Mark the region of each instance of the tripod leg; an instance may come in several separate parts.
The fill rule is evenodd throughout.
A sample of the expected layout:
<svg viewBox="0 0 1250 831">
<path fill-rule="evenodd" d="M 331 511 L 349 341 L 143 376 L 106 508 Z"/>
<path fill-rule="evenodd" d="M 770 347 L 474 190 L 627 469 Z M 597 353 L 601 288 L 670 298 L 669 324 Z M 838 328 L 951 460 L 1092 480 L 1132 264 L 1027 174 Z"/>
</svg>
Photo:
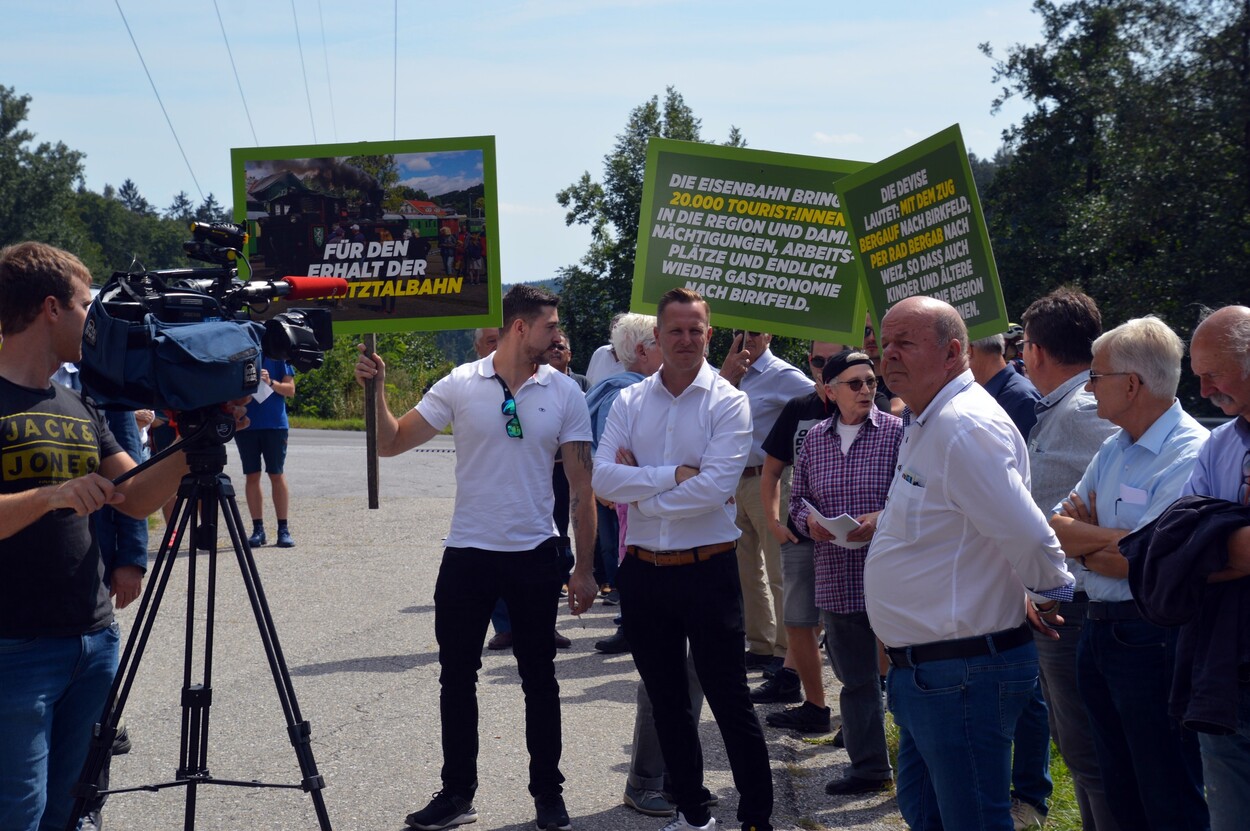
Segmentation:
<svg viewBox="0 0 1250 831">
<path fill-rule="evenodd" d="M 224 474 L 218 476 L 221 508 L 258 626 L 265 651 L 285 717 L 289 736 L 301 769 L 303 789 L 309 793 L 322 831 L 330 831 L 331 827 L 322 792 L 325 785 L 323 777 L 318 773 L 310 742 L 311 724 L 302 718 L 288 667 L 281 649 L 277 633 L 252 552 L 242 532 L 243 524 L 232 484 Z"/>
<path fill-rule="evenodd" d="M 102 772 L 108 764 L 120 720 L 166 589 L 177 554 L 177 545 L 186 538 L 185 529 L 192 515 L 187 508 L 187 497 L 180 486 L 178 498 L 141 601 L 99 722 L 93 735 L 81 776 L 71 792 L 76 799 L 65 831 L 76 831 L 78 820 L 99 795 L 99 781 Z"/>
</svg>

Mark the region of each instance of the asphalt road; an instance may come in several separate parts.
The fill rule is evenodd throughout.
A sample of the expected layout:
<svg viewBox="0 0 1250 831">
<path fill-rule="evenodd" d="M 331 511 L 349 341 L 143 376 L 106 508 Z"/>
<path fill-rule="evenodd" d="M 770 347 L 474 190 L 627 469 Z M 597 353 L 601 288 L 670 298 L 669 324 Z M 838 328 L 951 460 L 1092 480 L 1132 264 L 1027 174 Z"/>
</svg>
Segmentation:
<svg viewBox="0 0 1250 831">
<path fill-rule="evenodd" d="M 403 829 L 403 818 L 439 788 L 438 673 L 433 625 L 432 589 L 455 494 L 452 439 L 442 436 L 403 458 L 381 460 L 380 509 L 367 509 L 364 433 L 294 430 L 286 464 L 292 495 L 291 525 L 295 549 L 260 548 L 255 556 L 303 717 L 312 723 L 312 754 L 325 781 L 324 799 L 334 829 Z M 562 608 L 557 627 L 574 641 L 556 660 L 562 693 L 565 794 L 574 829 L 591 831 L 659 829 L 666 821 L 637 814 L 621 805 L 631 739 L 637 677 L 630 656 L 601 656 L 592 643 L 614 632 L 614 608 L 597 605 L 579 621 Z M 216 586 L 209 769 L 217 779 L 296 784 L 301 777 L 276 690 L 229 541 L 223 538 Z M 189 569 L 186 556 L 178 558 L 125 714 L 135 749 L 114 761 L 113 787 L 130 787 L 172 781 L 177 767 Z M 477 829 L 533 829 L 533 806 L 528 794 L 521 691 L 512 653 L 484 651 L 479 687 L 481 730 Z M 846 771 L 846 752 L 766 727 L 777 799 L 774 821 L 777 828 L 903 828 L 892 794 L 836 799 L 822 793 L 825 781 Z M 196 829 L 316 829 L 311 797 L 298 790 L 205 786 L 198 790 Z M 183 828 L 187 792 L 177 787 L 111 796 L 104 818 L 109 831 Z M 708 786 L 721 797 L 715 814 L 725 828 L 735 828 L 736 796 L 716 726 L 705 709 L 702 727 Z M 192 683 L 202 681 L 207 557 L 201 556 L 191 619 L 197 644 L 192 657 Z M 240 511 L 247 517 L 237 456 L 231 447 L 227 471 L 239 492 Z M 119 614 L 125 634 L 131 630 L 136 604 Z M 836 712 L 836 694 L 831 675 L 827 687 Z"/>
</svg>

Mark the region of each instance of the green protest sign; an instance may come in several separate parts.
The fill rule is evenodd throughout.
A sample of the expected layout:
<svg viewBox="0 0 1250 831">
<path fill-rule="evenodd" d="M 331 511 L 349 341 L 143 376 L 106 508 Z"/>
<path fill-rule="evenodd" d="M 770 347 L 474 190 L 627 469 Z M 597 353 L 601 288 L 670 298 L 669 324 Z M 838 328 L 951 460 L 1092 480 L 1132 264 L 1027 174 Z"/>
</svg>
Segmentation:
<svg viewBox="0 0 1250 831">
<path fill-rule="evenodd" d="M 853 244 L 863 274 L 872 308 L 877 321 L 897 302 L 914 295 L 926 295 L 947 301 L 959 311 L 973 340 L 1006 331 L 1009 322 L 984 219 L 959 127 L 955 125 L 893 156 L 838 181 L 836 187 L 846 213 Z"/>
<path fill-rule="evenodd" d="M 247 223 L 250 240 L 239 270 L 242 279 L 263 280 L 292 276 L 339 277 L 347 279 L 349 294 L 345 298 L 301 301 L 301 305 L 331 308 L 335 334 L 441 330 L 501 325 L 502 320 L 494 137 L 232 149 L 235 221 Z M 283 309 L 281 300 L 255 316 L 265 318 Z"/>
<path fill-rule="evenodd" d="M 801 338 L 860 344 L 866 307 L 858 267 L 833 182 L 865 165 L 857 162 L 654 138 L 649 140 L 631 304 L 633 311 L 654 313 L 660 297 L 675 286 L 698 290 L 709 302 L 715 324 Z"/>
</svg>

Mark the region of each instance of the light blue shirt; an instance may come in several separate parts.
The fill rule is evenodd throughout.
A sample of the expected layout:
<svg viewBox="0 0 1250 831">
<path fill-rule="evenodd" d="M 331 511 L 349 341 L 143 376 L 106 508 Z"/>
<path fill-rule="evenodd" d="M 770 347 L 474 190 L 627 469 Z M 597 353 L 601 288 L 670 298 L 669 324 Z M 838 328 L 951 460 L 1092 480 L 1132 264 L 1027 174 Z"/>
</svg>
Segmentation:
<svg viewBox="0 0 1250 831">
<path fill-rule="evenodd" d="M 1245 480 L 1243 472 L 1247 464 L 1247 455 L 1250 451 L 1250 423 L 1244 418 L 1239 417 L 1212 430 L 1209 439 L 1201 450 L 1191 475 L 1183 490 L 1183 495 L 1201 495 L 1236 502 L 1241 486 Z"/>
<path fill-rule="evenodd" d="M 1174 400 L 1170 408 L 1161 415 L 1135 443 L 1122 428 L 1106 440 L 1074 489 L 1088 506 L 1090 491 L 1096 493 L 1098 522 L 1101 527 L 1135 530 L 1154 520 L 1181 495 L 1194 467 L 1199 452 L 1210 432 L 1182 410 L 1179 401 Z M 1085 570 L 1084 587 L 1091 601 L 1112 602 L 1132 600 L 1128 579 L 1114 578 Z M 1052 512 L 1059 512 L 1060 506 L 1056 505 Z"/>
<path fill-rule="evenodd" d="M 747 468 L 762 466 L 764 459 L 763 444 L 786 403 L 793 398 L 813 392 L 815 386 L 812 380 L 796 367 L 777 357 L 768 348 L 750 364 L 738 386 L 747 396 L 750 406 L 753 433 L 751 446 L 746 463 Z"/>
</svg>

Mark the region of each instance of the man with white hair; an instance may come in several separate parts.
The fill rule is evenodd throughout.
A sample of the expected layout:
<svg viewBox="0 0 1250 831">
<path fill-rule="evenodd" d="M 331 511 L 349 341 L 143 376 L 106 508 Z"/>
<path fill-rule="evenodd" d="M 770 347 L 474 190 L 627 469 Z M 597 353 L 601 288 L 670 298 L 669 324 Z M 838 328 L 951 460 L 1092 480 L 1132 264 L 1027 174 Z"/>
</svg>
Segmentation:
<svg viewBox="0 0 1250 831">
<path fill-rule="evenodd" d="M 1203 797 L 1197 738 L 1170 718 L 1167 710 L 1177 631 L 1143 620 L 1128 584 L 1128 562 L 1118 548 L 1120 539 L 1151 522 L 1180 496 L 1209 432 L 1184 412 L 1176 398 L 1184 346 L 1179 337 L 1158 317 L 1148 316 L 1129 321 L 1095 339 L 1088 388 L 1097 398 L 1099 415 L 1121 428 L 1105 442 L 1068 499 L 1056 507 L 1051 522 L 1067 554 L 1080 560 L 1089 601 L 1077 653 L 1077 684 L 1088 715 L 1108 804 L 1121 828 L 1207 829 L 1208 813 Z M 1044 621 L 1057 611 L 1055 603 L 1037 607 Z"/>
<path fill-rule="evenodd" d="M 628 312 L 614 318 L 611 334 L 612 354 L 622 356 L 624 371 L 612 374 L 587 391 L 587 402 L 592 422 L 592 450 L 596 449 L 612 407 L 622 390 L 645 379 L 659 368 L 662 358 L 654 333 L 656 317 Z M 615 504 L 597 497 L 598 531 L 598 550 L 604 577 L 609 585 L 614 586 L 619 557 L 619 539 L 620 525 Z M 617 654 L 629 651 L 628 642 L 619 626 L 615 634 L 595 643 L 595 649 L 606 654 Z"/>
</svg>

